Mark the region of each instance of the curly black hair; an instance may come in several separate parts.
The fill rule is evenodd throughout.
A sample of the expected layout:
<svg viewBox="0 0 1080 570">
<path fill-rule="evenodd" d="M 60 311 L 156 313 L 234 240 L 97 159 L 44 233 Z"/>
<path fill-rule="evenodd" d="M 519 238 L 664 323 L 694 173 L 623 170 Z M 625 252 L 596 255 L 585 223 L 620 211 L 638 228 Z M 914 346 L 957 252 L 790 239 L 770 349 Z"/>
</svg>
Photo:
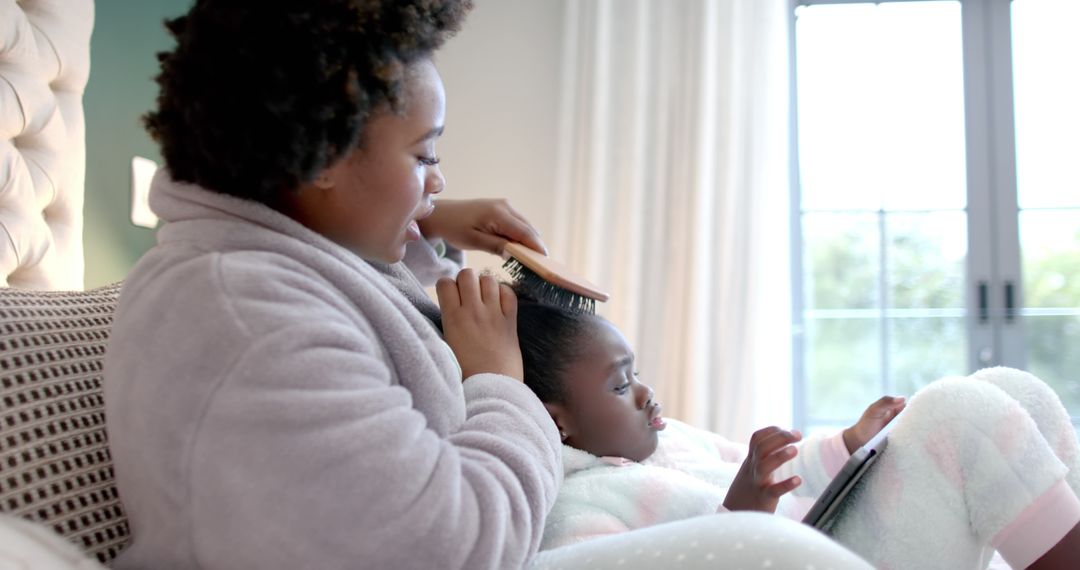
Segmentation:
<svg viewBox="0 0 1080 570">
<path fill-rule="evenodd" d="M 567 363 L 580 355 L 580 342 L 582 335 L 588 332 L 587 324 L 598 317 L 559 305 L 550 303 L 530 297 L 527 291 L 515 284 L 513 287 L 518 298 L 517 331 L 523 362 L 524 382 L 538 397 L 542 402 L 564 403 L 567 397 L 565 371 Z"/>
<path fill-rule="evenodd" d="M 157 109 L 143 117 L 148 130 L 159 146 L 173 179 L 277 207 L 286 193 L 294 190 L 361 143 L 364 127 L 373 112 L 386 103 L 397 112 L 401 109 L 405 72 L 410 63 L 430 57 L 461 25 L 472 4 L 472 0 L 197 0 L 187 15 L 165 22 L 178 44 L 173 51 L 157 54 L 161 64 Z"/>
</svg>

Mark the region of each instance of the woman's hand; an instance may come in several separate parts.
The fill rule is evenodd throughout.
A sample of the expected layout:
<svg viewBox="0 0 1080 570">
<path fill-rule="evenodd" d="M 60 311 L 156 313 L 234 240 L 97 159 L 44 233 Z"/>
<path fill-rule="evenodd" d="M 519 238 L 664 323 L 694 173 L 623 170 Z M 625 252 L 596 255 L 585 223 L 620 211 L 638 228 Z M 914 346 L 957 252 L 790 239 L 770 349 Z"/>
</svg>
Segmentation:
<svg viewBox="0 0 1080 570">
<path fill-rule="evenodd" d="M 507 241 L 517 242 L 542 253 L 548 253 L 538 231 L 504 199 L 450 200 L 437 200 L 433 214 L 418 222 L 422 233 L 427 238 L 441 238 L 455 247 L 465 250 L 480 250 L 500 256 Z"/>
<path fill-rule="evenodd" d="M 456 279 L 442 278 L 436 284 L 436 291 L 442 312 L 444 337 L 458 359 L 464 379 L 480 373 L 497 373 L 523 381 L 523 365 L 516 329 L 517 301 L 513 292 L 508 286 L 501 284 L 491 275 L 477 275 L 474 270 L 466 268 L 459 273 Z"/>
<path fill-rule="evenodd" d="M 792 445 L 802 439 L 800 432 L 784 430 L 778 427 L 773 426 L 756 431 L 751 438 L 748 455 L 735 478 L 726 496 L 723 504 L 729 511 L 752 510 L 774 513 L 780 497 L 798 487 L 802 481 L 796 475 L 780 482 L 773 482 L 773 473 L 782 465 L 795 457 L 799 450 Z"/>
<path fill-rule="evenodd" d="M 906 407 L 906 400 L 902 397 L 884 396 L 869 406 L 855 425 L 845 430 L 842 437 L 849 454 L 854 452 L 865 444 L 878 433 L 900 413 Z"/>
</svg>

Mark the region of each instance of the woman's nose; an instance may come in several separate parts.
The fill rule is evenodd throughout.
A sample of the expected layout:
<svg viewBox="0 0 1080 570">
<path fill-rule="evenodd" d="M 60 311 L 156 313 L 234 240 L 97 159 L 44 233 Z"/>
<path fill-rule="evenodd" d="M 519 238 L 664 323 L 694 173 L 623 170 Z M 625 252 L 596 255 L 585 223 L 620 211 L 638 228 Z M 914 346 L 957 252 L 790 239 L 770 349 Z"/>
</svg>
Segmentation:
<svg viewBox="0 0 1080 570">
<path fill-rule="evenodd" d="M 434 167 L 425 181 L 425 193 L 434 195 L 440 193 L 445 189 L 446 183 L 445 178 L 438 167 Z"/>
</svg>

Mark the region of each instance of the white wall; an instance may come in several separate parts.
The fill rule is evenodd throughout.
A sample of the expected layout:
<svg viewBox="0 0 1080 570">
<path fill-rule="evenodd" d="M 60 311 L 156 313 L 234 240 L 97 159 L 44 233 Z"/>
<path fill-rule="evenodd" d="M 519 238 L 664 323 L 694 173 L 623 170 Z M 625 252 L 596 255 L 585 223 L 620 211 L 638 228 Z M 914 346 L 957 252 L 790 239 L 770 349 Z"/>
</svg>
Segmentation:
<svg viewBox="0 0 1080 570">
<path fill-rule="evenodd" d="M 448 185 L 443 198 L 505 197 L 546 236 L 553 231 L 553 192 L 555 179 L 558 97 L 560 84 L 564 3 L 556 0 L 476 0 L 476 6 L 459 34 L 438 53 L 437 62 L 447 91 L 447 119 L 446 132 L 437 146 Z M 471 253 L 468 264 L 479 267 L 495 267 L 501 262 L 493 256 Z"/>
</svg>

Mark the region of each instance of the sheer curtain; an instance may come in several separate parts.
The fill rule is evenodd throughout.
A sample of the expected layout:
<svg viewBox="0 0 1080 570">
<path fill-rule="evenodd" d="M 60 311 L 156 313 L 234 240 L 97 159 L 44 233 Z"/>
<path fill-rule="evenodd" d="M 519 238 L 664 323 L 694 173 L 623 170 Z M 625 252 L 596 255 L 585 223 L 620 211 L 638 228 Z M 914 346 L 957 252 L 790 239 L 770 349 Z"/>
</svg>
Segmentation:
<svg viewBox="0 0 1080 570">
<path fill-rule="evenodd" d="M 653 386 L 668 415 L 743 441 L 759 426 L 791 423 L 789 228 L 789 142 L 788 0 L 567 0 L 557 181 L 554 209 L 555 229 L 547 238 L 553 254 L 609 289 L 614 297 L 599 311 L 622 329 L 637 352 L 641 378 Z"/>
</svg>

